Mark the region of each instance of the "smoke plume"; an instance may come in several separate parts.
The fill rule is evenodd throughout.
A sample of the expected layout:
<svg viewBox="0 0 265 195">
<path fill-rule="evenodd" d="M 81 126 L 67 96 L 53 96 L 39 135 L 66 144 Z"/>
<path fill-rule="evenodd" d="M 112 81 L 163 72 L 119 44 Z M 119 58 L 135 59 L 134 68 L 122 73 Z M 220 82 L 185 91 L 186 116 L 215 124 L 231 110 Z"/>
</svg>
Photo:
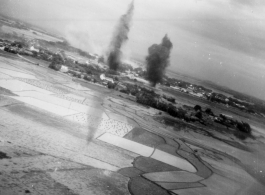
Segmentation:
<svg viewBox="0 0 265 195">
<path fill-rule="evenodd" d="M 133 13 L 134 7 L 133 0 L 132 2 L 129 6 L 127 11 L 126 14 L 122 15 L 116 28 L 110 46 L 108 58 L 108 62 L 109 68 L 116 71 L 118 68 L 120 63 L 120 59 L 122 54 L 121 49 L 122 45 L 128 40 L 128 35 L 130 28 L 131 21 Z"/>
<path fill-rule="evenodd" d="M 166 34 L 162 40 L 161 44 L 154 44 L 148 48 L 148 55 L 146 58 L 147 65 L 146 69 L 147 73 L 147 78 L 153 86 L 156 86 L 157 83 L 162 82 L 164 74 L 166 69 L 169 65 L 170 52 L 173 46 L 173 45 L 167 36 Z"/>
</svg>

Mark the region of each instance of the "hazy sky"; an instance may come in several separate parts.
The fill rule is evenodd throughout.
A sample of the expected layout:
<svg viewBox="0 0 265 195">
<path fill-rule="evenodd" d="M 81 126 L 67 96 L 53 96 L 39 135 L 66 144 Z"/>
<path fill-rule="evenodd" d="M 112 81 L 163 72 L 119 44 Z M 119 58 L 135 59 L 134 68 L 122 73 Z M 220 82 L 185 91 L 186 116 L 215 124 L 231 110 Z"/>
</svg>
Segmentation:
<svg viewBox="0 0 265 195">
<path fill-rule="evenodd" d="M 135 10 L 128 42 L 124 48 L 124 57 L 135 57 L 144 59 L 148 47 L 154 43 L 159 43 L 163 36 L 167 33 L 173 44 L 170 69 L 203 79 L 210 80 L 238 91 L 242 91 L 265 100 L 265 0 L 259 0 L 146 0 L 135 0 Z M 47 28 L 64 36 L 73 44 L 90 52 L 103 53 L 107 50 L 113 32 L 119 18 L 126 10 L 131 0 L 13 0 L 0 0 L 0 12 Z"/>
</svg>

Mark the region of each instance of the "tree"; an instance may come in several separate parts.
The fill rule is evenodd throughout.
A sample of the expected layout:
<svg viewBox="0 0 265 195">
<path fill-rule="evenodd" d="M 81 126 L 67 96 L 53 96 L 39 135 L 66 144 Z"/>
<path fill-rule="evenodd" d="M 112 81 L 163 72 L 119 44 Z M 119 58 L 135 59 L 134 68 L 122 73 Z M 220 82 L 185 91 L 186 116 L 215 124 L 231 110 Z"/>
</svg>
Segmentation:
<svg viewBox="0 0 265 195">
<path fill-rule="evenodd" d="M 236 126 L 239 131 L 249 134 L 251 133 L 251 128 L 249 124 L 245 122 L 241 121 L 243 122 L 237 122 L 237 125 Z"/>
<path fill-rule="evenodd" d="M 109 83 L 108 81 L 107 86 L 109 89 L 114 89 L 116 85 L 114 83 L 110 82 Z"/>
<path fill-rule="evenodd" d="M 195 115 L 198 119 L 202 119 L 202 111 L 201 113 L 200 111 L 195 114 Z"/>
<path fill-rule="evenodd" d="M 201 111 L 201 106 L 199 105 L 195 105 L 194 109 L 197 113 L 197 111 Z"/>
<path fill-rule="evenodd" d="M 55 54 L 56 55 L 53 55 L 52 61 L 49 66 L 49 68 L 51 68 L 58 71 L 59 70 L 60 70 L 62 65 L 60 64 L 62 64 L 62 60 L 60 56 Z"/>
<path fill-rule="evenodd" d="M 57 71 L 61 69 L 61 65 L 57 64 L 52 62 L 49 66 L 49 68 L 53 69 Z"/>
<path fill-rule="evenodd" d="M 213 117 L 214 114 L 210 108 L 206 108 L 205 113 L 209 115 L 212 115 Z"/>
</svg>

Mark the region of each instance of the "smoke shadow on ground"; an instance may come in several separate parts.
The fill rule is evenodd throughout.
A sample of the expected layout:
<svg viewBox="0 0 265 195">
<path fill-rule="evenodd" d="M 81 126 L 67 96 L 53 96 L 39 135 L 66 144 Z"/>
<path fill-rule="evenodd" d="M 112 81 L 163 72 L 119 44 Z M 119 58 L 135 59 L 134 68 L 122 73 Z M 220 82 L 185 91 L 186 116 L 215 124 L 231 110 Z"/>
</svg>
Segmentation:
<svg viewBox="0 0 265 195">
<path fill-rule="evenodd" d="M 87 133 L 86 138 L 87 144 L 90 144 L 93 140 L 95 138 L 100 135 L 104 133 L 104 128 L 102 128 L 104 125 L 104 120 L 106 120 L 107 115 L 106 115 L 104 107 L 102 106 L 105 100 L 106 100 L 110 93 L 104 90 L 106 92 L 101 92 L 95 95 L 91 95 L 87 97 L 86 96 L 86 101 L 90 102 L 91 103 L 93 107 L 89 107 L 89 108 L 86 113 L 87 119 Z M 100 86 L 97 87 L 101 88 Z"/>
</svg>

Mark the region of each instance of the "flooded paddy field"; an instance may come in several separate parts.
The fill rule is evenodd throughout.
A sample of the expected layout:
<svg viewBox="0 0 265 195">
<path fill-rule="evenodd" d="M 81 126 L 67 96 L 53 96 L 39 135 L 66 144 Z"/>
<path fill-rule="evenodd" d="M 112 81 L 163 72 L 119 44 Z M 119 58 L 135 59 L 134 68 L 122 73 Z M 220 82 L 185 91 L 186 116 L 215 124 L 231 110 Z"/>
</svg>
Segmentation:
<svg viewBox="0 0 265 195">
<path fill-rule="evenodd" d="M 135 98 L 124 95 L 94 84 L 73 79 L 49 69 L 31 64 L 16 58 L 0 56 L 0 177 L 0 194 L 88 194 L 96 191 L 100 194 L 160 194 L 264 194 L 265 173 L 264 136 L 262 123 L 254 118 L 250 118 L 249 122 L 253 127 L 253 136 L 242 139 L 235 136 L 233 132 L 219 126 L 210 126 L 206 127 L 199 123 L 188 123 L 160 115 L 158 110 L 136 103 Z M 193 105 L 201 102 L 190 99 L 185 101 L 185 97 L 178 97 L 184 105 L 188 100 Z M 248 118 L 243 113 L 240 117 Z"/>
</svg>

